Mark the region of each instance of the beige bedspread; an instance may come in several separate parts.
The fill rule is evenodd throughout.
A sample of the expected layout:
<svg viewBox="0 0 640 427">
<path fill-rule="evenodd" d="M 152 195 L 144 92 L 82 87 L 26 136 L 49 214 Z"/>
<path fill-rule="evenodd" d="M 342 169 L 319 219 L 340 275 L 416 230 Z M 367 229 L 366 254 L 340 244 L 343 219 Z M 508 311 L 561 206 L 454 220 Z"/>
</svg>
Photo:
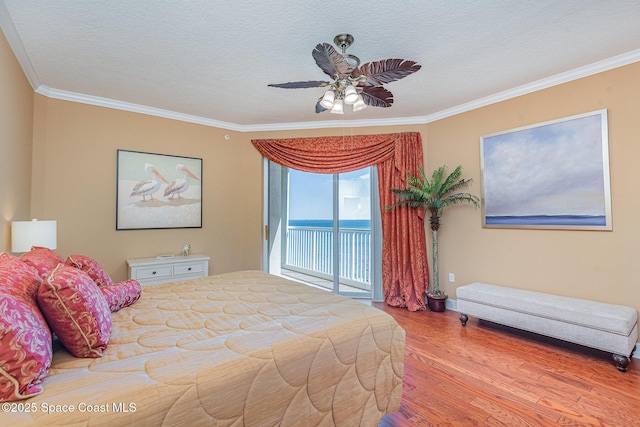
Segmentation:
<svg viewBox="0 0 640 427">
<path fill-rule="evenodd" d="M 113 314 L 113 329 L 106 355 L 98 359 L 77 359 L 61 348 L 56 350 L 52 368 L 44 383 L 45 389 L 42 394 L 17 405 L 21 413 L 0 412 L 0 426 L 48 425 L 83 426 L 88 425 L 193 426 L 375 426 L 385 414 L 398 409 L 401 397 L 405 333 L 390 316 L 363 303 L 257 271 L 243 271 L 182 282 L 144 287 L 142 297 L 136 304 Z"/>
</svg>

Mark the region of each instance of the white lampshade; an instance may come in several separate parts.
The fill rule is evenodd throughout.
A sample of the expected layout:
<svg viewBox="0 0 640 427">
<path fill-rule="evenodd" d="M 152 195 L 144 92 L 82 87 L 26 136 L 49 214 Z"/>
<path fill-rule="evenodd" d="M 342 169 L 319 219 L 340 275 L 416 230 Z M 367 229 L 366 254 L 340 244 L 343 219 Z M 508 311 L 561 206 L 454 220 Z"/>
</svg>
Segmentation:
<svg viewBox="0 0 640 427">
<path fill-rule="evenodd" d="M 336 99 L 334 102 L 332 109 L 331 108 L 330 113 L 337 114 L 343 114 L 343 101 L 340 99 Z"/>
<path fill-rule="evenodd" d="M 57 223 L 55 220 L 49 221 L 40 221 L 34 219 L 31 221 L 13 221 L 11 224 L 11 230 L 12 252 L 17 253 L 22 253 L 30 251 L 33 246 L 45 247 L 51 249 L 57 249 Z"/>
<path fill-rule="evenodd" d="M 351 105 L 357 102 L 359 96 L 354 86 L 350 85 L 346 87 L 344 98 L 344 103 L 350 105 Z"/>
<path fill-rule="evenodd" d="M 330 90 L 327 90 L 322 99 L 320 102 L 321 106 L 327 109 L 331 109 L 333 107 L 334 103 L 334 99 L 335 97 L 334 92 L 329 89 Z"/>
<path fill-rule="evenodd" d="M 361 95 L 358 95 L 357 101 L 353 104 L 353 111 L 359 111 L 365 109 L 367 106 L 363 99 Z"/>
</svg>

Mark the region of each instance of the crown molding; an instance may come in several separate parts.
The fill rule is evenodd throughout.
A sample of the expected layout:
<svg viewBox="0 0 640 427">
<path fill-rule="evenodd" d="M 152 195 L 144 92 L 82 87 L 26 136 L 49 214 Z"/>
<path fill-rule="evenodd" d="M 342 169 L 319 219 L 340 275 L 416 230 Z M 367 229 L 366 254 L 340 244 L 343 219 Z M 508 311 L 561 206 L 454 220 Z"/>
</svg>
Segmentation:
<svg viewBox="0 0 640 427">
<path fill-rule="evenodd" d="M 504 91 L 431 114 L 423 117 L 423 123 L 429 123 L 486 106 L 531 93 L 603 72 L 640 61 L 640 49 L 629 52 L 575 69 L 510 89 Z"/>
<path fill-rule="evenodd" d="M 35 91 L 44 96 L 51 98 L 81 103 L 103 107 L 138 113 L 165 118 L 208 126 L 236 131 L 243 132 L 244 126 L 232 123 L 215 120 L 198 116 L 190 115 L 162 109 L 126 102 L 101 97 L 93 96 L 50 88 L 44 85 L 40 85 Z"/>
<path fill-rule="evenodd" d="M 0 28 L 4 34 L 6 39 L 31 86 L 34 90 L 40 86 L 40 81 L 30 60 L 27 54 L 21 39 L 15 27 L 4 2 L 0 2 Z"/>
<path fill-rule="evenodd" d="M 289 130 L 321 129 L 325 128 L 366 127 L 402 125 L 425 124 L 424 117 L 398 117 L 400 118 L 382 119 L 356 120 L 335 120 L 325 121 L 303 122 L 280 123 L 249 125 L 243 125 L 241 132 L 247 132 L 272 131 Z"/>
</svg>

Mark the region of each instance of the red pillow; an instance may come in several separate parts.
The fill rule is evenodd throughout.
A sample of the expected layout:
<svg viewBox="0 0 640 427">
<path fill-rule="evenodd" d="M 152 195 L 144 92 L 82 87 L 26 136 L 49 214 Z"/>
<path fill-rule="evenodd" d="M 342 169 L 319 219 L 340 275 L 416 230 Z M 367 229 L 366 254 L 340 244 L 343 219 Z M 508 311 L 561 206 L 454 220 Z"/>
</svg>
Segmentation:
<svg viewBox="0 0 640 427">
<path fill-rule="evenodd" d="M 52 250 L 47 248 L 34 246 L 30 251 L 22 255 L 20 259 L 36 269 L 39 273 L 40 277 L 44 278 L 60 263 L 64 263 L 64 259 L 57 254 Z"/>
<path fill-rule="evenodd" d="M 111 285 L 112 286 L 99 287 L 112 312 L 117 311 L 134 303 L 141 297 L 142 287 L 138 281 L 130 279 Z"/>
<path fill-rule="evenodd" d="M 87 273 L 74 267 L 59 263 L 42 284 L 38 291 L 37 299 L 43 314 L 52 330 L 70 353 L 77 357 L 101 357 L 107 346 L 112 327 L 111 314 L 109 307 L 99 288 Z"/>
<path fill-rule="evenodd" d="M 108 274 L 97 261 L 87 256 L 81 255 L 69 255 L 66 261 L 66 264 L 80 269 L 84 271 L 95 281 L 98 286 L 109 286 L 113 284 L 112 280 Z"/>
<path fill-rule="evenodd" d="M 29 398 L 42 392 L 41 382 L 48 373 L 52 358 L 52 336 L 45 320 L 36 303 L 36 293 L 42 281 L 36 270 L 14 257 L 1 253 L 0 258 L 0 402 L 5 402 Z"/>
</svg>

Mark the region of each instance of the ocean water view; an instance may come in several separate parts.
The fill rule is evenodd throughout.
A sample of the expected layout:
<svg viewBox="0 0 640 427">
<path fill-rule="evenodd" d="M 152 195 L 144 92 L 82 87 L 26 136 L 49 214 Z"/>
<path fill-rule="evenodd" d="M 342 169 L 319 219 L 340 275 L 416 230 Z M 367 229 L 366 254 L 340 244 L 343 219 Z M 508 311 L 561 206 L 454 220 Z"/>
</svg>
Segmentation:
<svg viewBox="0 0 640 427">
<path fill-rule="evenodd" d="M 545 225 L 568 226 L 606 226 L 606 218 L 604 215 L 600 216 L 586 215 L 531 215 L 529 216 L 486 216 L 485 221 L 487 225 Z"/>
<path fill-rule="evenodd" d="M 329 228 L 329 229 L 333 227 L 333 221 L 329 219 L 330 220 L 320 219 L 312 219 L 310 220 L 289 220 L 288 223 L 289 226 L 304 227 L 325 228 Z M 370 230 L 371 225 L 369 220 L 339 220 L 339 228 Z"/>
</svg>

